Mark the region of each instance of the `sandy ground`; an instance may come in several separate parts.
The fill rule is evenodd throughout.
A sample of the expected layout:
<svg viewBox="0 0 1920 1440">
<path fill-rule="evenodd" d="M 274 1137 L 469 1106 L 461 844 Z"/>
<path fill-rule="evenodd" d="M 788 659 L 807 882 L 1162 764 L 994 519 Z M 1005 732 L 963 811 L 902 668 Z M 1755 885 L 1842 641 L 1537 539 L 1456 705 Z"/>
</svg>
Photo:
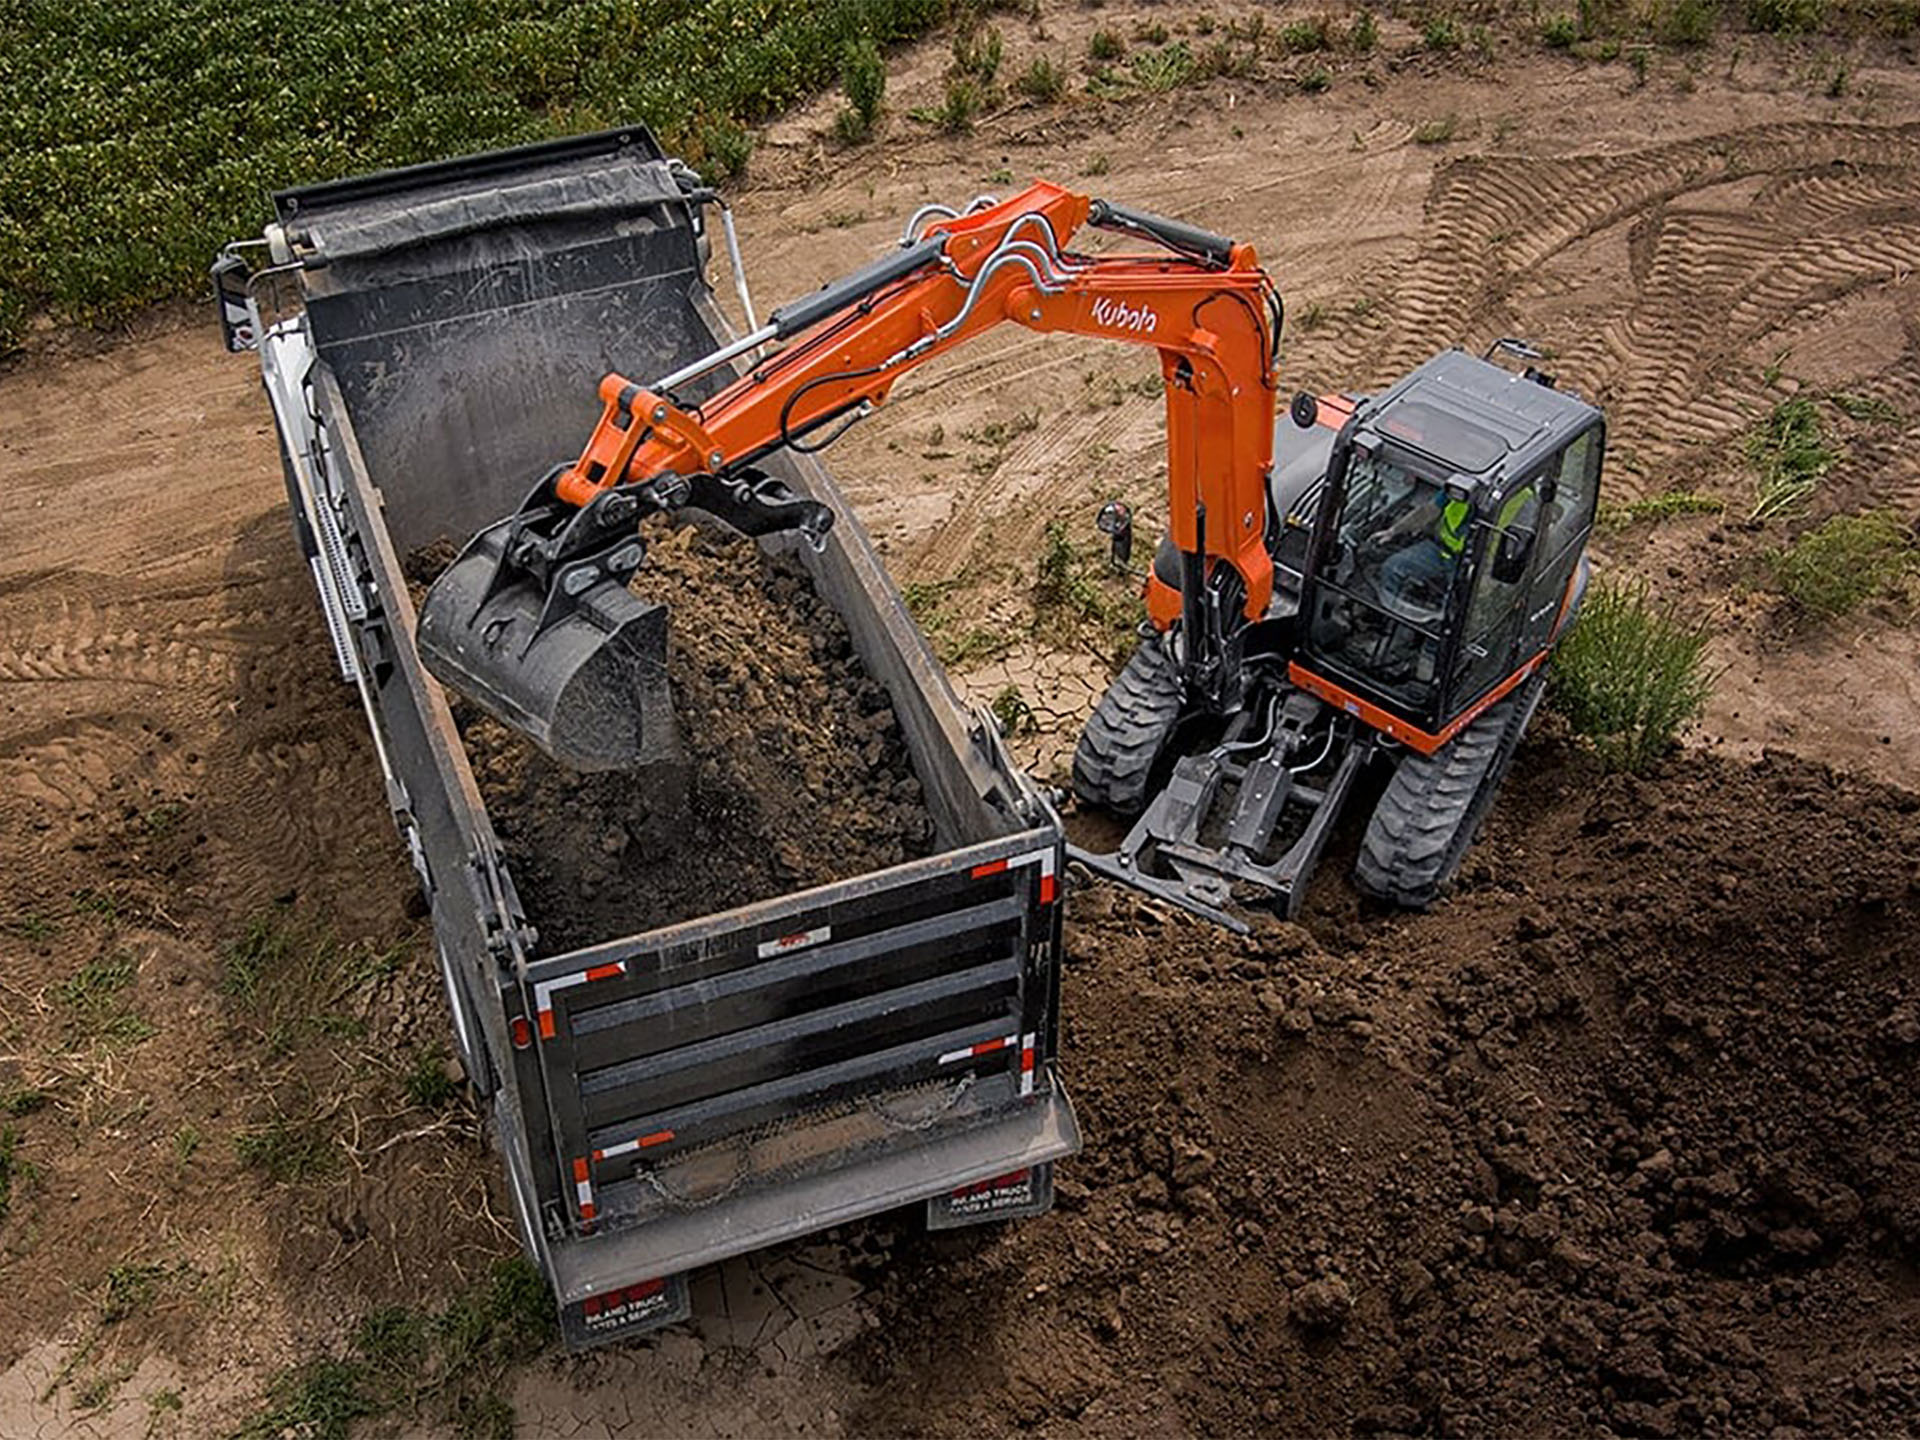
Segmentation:
<svg viewBox="0 0 1920 1440">
<path fill-rule="evenodd" d="M 510 1248 L 480 1127 L 458 1106 L 426 1128 L 394 1098 L 396 1058 L 433 1052 L 441 1023 L 434 980 L 363 728 L 332 664 L 290 541 L 268 413 L 250 362 L 222 355 L 209 324 L 13 368 L 0 378 L 0 829 L 11 884 L 0 948 L 0 1088 L 40 1086 L 54 1103 L 16 1122 L 36 1173 L 0 1224 L 0 1435 L 213 1434 L 245 1412 L 268 1371 L 338 1341 L 354 1314 L 468 1278 Z M 904 118 L 945 62 L 937 44 L 895 58 L 888 129 L 878 144 L 842 152 L 825 141 L 826 101 L 773 127 L 737 206 L 762 310 L 872 256 L 915 205 L 1053 177 L 1255 241 L 1288 296 L 1288 384 L 1329 389 L 1379 384 L 1442 344 L 1526 334 L 1613 417 L 1609 500 L 1687 487 L 1727 496 L 1729 513 L 1603 535 L 1596 556 L 1713 615 L 1722 679 L 1694 746 L 1746 759 L 1771 746 L 1900 783 L 1920 756 L 1912 631 L 1885 609 L 1828 631 L 1793 632 L 1749 581 L 1775 533 L 1746 528 L 1739 434 L 1778 397 L 1806 386 L 1885 399 L 1900 420 L 1840 427 L 1847 452 L 1813 515 L 1883 505 L 1920 515 L 1920 76 L 1899 56 L 1853 55 L 1847 95 L 1832 100 L 1815 50 L 1723 45 L 1686 60 L 1656 53 L 1645 75 L 1506 45 L 1489 62 L 1417 55 L 1410 30 L 1387 23 L 1379 58 L 1337 64 L 1330 91 L 1225 79 L 1156 99 L 1007 109 L 964 140 L 936 137 Z M 523 1434 L 741 1435 L 1014 1426 L 1178 1434 L 1332 1417 L 1288 1406 L 1315 1383 L 1312 1343 L 1271 1361 L 1283 1409 L 1211 1408 L 1173 1384 L 1152 1401 L 1110 1372 L 1139 1358 L 1093 1309 L 1040 1309 L 1075 1340 L 1049 1362 L 1113 1405 L 1062 1411 L 1018 1365 L 971 1398 L 941 1381 L 945 1345 L 992 1345 L 934 1301 L 944 1277 L 982 1275 L 1012 1305 L 1085 1236 L 1070 1206 L 1033 1229 L 1053 1237 L 1028 1270 L 1017 1240 L 928 1241 L 883 1225 L 719 1269 L 695 1283 L 696 1323 L 651 1344 L 530 1367 L 512 1385 Z M 1159 501 L 1161 422 L 1149 354 L 1007 331 L 916 377 L 831 457 L 902 581 L 939 585 L 941 613 L 1012 638 L 960 677 L 983 700 L 1017 684 L 1039 723 L 1017 740 L 1040 773 L 1055 774 L 1108 663 L 1096 641 L 1035 629 L 1029 579 L 1046 521 L 1064 515 L 1088 535 L 1097 502 L 1120 493 L 1150 522 Z M 255 917 L 287 902 L 324 918 L 342 940 L 404 957 L 355 1004 L 352 1046 L 275 1051 L 222 996 L 222 953 Z M 266 1188 L 235 1157 L 235 1135 L 266 1122 L 257 1105 L 327 1088 L 342 1098 L 342 1165 L 321 1181 Z M 69 982 L 101 958 L 130 964 L 122 1000 L 153 1034 L 109 1045 L 79 1029 Z M 1078 56 L 1094 23 L 1126 29 L 1131 11 L 1110 7 L 1006 24 L 1011 71 L 1035 51 Z M 1337 886 L 1309 919 L 1328 951 L 1392 955 L 1394 930 L 1356 918 Z M 111 1271 L 160 1266 L 159 1300 L 124 1324 L 100 1320 Z M 1505 837 L 1495 891 L 1529 847 L 1586 833 L 1559 813 Z M 1126 960 L 1122 1008 L 1165 998 L 1150 952 L 1099 942 Z M 1298 1164 L 1331 1163 L 1337 1135 L 1300 1130 Z M 1452 139 L 1422 145 L 1415 132 L 1450 116 Z M 1911 1279 L 1874 1272 L 1870 1283 L 1910 1296 Z"/>
</svg>

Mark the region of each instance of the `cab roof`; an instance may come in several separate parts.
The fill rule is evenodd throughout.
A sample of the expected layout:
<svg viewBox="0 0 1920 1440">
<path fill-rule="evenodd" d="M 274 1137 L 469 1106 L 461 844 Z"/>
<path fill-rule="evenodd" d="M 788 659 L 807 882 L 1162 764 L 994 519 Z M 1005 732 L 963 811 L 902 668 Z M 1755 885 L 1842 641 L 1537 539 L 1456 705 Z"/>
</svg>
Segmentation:
<svg viewBox="0 0 1920 1440">
<path fill-rule="evenodd" d="M 1475 489 L 1530 467 L 1535 460 L 1560 449 L 1575 434 L 1600 420 L 1599 410 L 1577 396 L 1456 349 L 1436 355 L 1360 410 L 1360 435 L 1373 435 L 1434 462 Z"/>
</svg>

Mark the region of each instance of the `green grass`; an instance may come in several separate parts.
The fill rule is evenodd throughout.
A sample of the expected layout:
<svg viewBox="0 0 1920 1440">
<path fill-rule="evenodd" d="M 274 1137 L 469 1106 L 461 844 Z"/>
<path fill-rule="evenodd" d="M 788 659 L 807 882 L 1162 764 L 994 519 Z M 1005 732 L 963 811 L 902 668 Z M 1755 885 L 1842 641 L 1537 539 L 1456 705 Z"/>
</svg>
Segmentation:
<svg viewBox="0 0 1920 1440">
<path fill-rule="evenodd" d="M 1826 20 L 1826 0 L 1746 0 L 1746 18 L 1750 28 L 1757 31 L 1786 35 L 1808 33 L 1820 29 Z"/>
<path fill-rule="evenodd" d="M 293 1183 L 318 1177 L 331 1172 L 337 1157 L 326 1126 L 311 1117 L 297 1119 L 277 1118 L 242 1131 L 235 1138 L 235 1152 L 241 1161 L 277 1183 Z"/>
<path fill-rule="evenodd" d="M 460 1086 L 449 1076 L 445 1057 L 437 1051 L 423 1051 L 416 1054 L 403 1079 L 402 1087 L 410 1103 L 421 1109 L 440 1110 L 447 1108 L 459 1094 Z"/>
<path fill-rule="evenodd" d="M 1422 145 L 1436 145 L 1450 142 L 1456 136 L 1458 121 L 1455 115 L 1449 114 L 1420 124 L 1414 131 L 1412 137 L 1415 143 Z"/>
<path fill-rule="evenodd" d="M 1103 29 L 1095 31 L 1089 39 L 1088 54 L 1093 61 L 1105 63 L 1119 59 L 1125 53 L 1125 42 L 1117 32 Z"/>
<path fill-rule="evenodd" d="M 1901 417 L 1899 411 L 1889 402 L 1883 399 L 1835 391 L 1826 398 L 1848 418 L 1858 422 L 1876 424 L 1887 424 L 1898 423 Z"/>
<path fill-rule="evenodd" d="M 1371 11 L 1361 10 L 1350 25 L 1347 37 L 1347 45 L 1357 53 L 1369 53 L 1375 48 L 1378 38 L 1378 22 Z"/>
<path fill-rule="evenodd" d="M 30 1185 L 39 1178 L 39 1168 L 19 1154 L 20 1133 L 15 1126 L 0 1126 L 0 1222 L 4 1222 L 10 1213 L 15 1183 Z"/>
<path fill-rule="evenodd" d="M 512 1434 L 515 1414 L 500 1392 L 508 1367 L 534 1359 L 557 1338 L 549 1290 L 528 1262 L 516 1259 L 497 1263 L 486 1280 L 460 1293 L 438 1312 L 392 1307 L 365 1316 L 342 1353 L 315 1357 L 273 1376 L 260 1411 L 231 1433 L 228 1440 L 348 1440 L 358 1422 L 407 1416 L 416 1430 L 503 1440 Z"/>
<path fill-rule="evenodd" d="M 148 1307 L 154 1298 L 158 1283 L 165 1274 L 164 1267 L 151 1263 L 132 1264 L 122 1263 L 108 1270 L 106 1289 L 100 1308 L 100 1318 L 104 1323 L 115 1324 Z"/>
<path fill-rule="evenodd" d="M 1644 583 L 1597 580 L 1590 586 L 1573 630 L 1554 649 L 1548 694 L 1576 733 L 1589 741 L 1609 769 L 1641 772 L 1669 750 L 1683 727 L 1702 713 L 1714 679 L 1706 667 L 1707 630 L 1704 624 L 1682 617 L 1672 606 L 1652 601 Z"/>
<path fill-rule="evenodd" d="M 1814 617 L 1833 617 L 1847 614 L 1915 570 L 1919 557 L 1911 528 L 1892 513 L 1882 511 L 1859 515 L 1836 515 L 1788 546 L 1770 553 L 1768 559 L 1778 585 L 1796 608 Z"/>
<path fill-rule="evenodd" d="M 1035 727 L 1035 718 L 1031 707 L 1018 685 L 1008 684 L 993 697 L 989 707 L 1003 735 L 1010 737 L 1032 731 Z"/>
<path fill-rule="evenodd" d="M 129 1004 L 124 992 L 132 986 L 137 972 L 133 958 L 118 952 L 93 958 L 60 985 L 55 993 L 66 1010 L 66 1031 L 72 1042 L 100 1044 L 109 1048 L 121 1048 L 141 1043 L 156 1034 L 154 1026 Z"/>
<path fill-rule="evenodd" d="M 1756 474 L 1756 500 L 1750 518 L 1764 520 L 1784 517 L 1800 510 L 1839 459 L 1813 398 L 1799 395 L 1775 406 L 1766 419 L 1747 436 L 1746 455 Z"/>
<path fill-rule="evenodd" d="M 1328 17 L 1321 15 L 1288 24 L 1281 29 L 1279 37 L 1281 47 L 1288 52 L 1296 54 L 1316 52 L 1331 48 L 1332 41 Z"/>
<path fill-rule="evenodd" d="M 1202 75 L 1186 42 L 1178 41 L 1158 48 L 1135 54 L 1129 62 L 1129 83 L 1147 93 L 1164 93 L 1188 84 Z"/>
<path fill-rule="evenodd" d="M 1068 76 L 1066 70 L 1045 56 L 1036 56 L 1014 82 L 1015 88 L 1022 94 L 1038 103 L 1055 103 L 1064 96 L 1068 87 Z"/>
<path fill-rule="evenodd" d="M 1547 19 L 1541 26 L 1542 39 L 1549 48 L 1569 50 L 1580 37 L 1578 21 L 1573 17 L 1566 15 L 1556 15 Z"/>
<path fill-rule="evenodd" d="M 1672 490 L 1617 505 L 1602 506 L 1598 519 L 1605 528 L 1620 528 L 1642 521 L 1659 521 L 1682 516 L 1719 514 L 1724 512 L 1725 502 L 1720 497 L 1688 491 Z"/>
<path fill-rule="evenodd" d="M 846 43 L 864 35 L 880 43 L 921 34 L 945 15 L 943 0 L 477 0 L 455 6 L 440 0 L 346 0 L 299 10 L 247 0 L 88 0 L 15 0 L 0 31 L 0 78 L 9 100 L 0 110 L 0 351 L 18 343 L 37 310 L 63 321 L 97 322 L 202 286 L 211 254 L 227 240 L 259 232 L 270 189 L 634 121 L 654 125 L 667 148 L 717 172 L 738 171 L 751 124 L 836 81 Z"/>
<path fill-rule="evenodd" d="M 1457 50 L 1462 42 L 1462 33 L 1458 24 L 1452 17 L 1444 14 L 1436 14 L 1428 17 L 1422 24 L 1422 42 L 1426 49 L 1438 52 Z"/>
<path fill-rule="evenodd" d="M 1144 611 L 1136 594 L 1118 595 L 1103 580 L 1107 579 L 1103 562 L 1092 558 L 1074 542 L 1065 521 L 1055 519 L 1046 525 L 1032 593 L 1036 632 L 1057 640 L 1091 639 L 1119 664 L 1132 649 Z"/>
<path fill-rule="evenodd" d="M 877 43 L 871 35 L 863 35 L 845 45 L 841 66 L 841 84 L 848 101 L 848 108 L 841 114 L 851 116 L 861 138 L 870 132 L 882 109 L 887 76 L 886 67 Z"/>
</svg>

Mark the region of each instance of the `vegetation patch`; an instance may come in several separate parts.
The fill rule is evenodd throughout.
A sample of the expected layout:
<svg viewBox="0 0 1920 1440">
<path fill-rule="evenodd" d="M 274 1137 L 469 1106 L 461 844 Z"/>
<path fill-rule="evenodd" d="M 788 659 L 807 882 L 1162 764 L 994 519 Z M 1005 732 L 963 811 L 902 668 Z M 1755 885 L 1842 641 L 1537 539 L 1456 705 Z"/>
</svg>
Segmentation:
<svg viewBox="0 0 1920 1440">
<path fill-rule="evenodd" d="M 306 1440 L 347 1440 L 359 1421 L 406 1418 L 434 1432 L 504 1440 L 513 1433 L 514 1411 L 500 1390 L 509 1367 L 534 1358 L 557 1338 L 550 1293 L 530 1262 L 517 1258 L 497 1263 L 485 1281 L 461 1293 L 439 1312 L 388 1307 L 365 1317 L 343 1353 L 318 1357 L 280 1372 L 269 1383 L 263 1408 L 231 1434 L 230 1440 L 276 1440 L 291 1435 Z"/>
<path fill-rule="evenodd" d="M 1917 556 L 1912 529 L 1894 514 L 1882 511 L 1859 515 L 1838 515 L 1768 557 L 1779 587 L 1796 608 L 1812 616 L 1831 617 L 1849 613 L 1874 596 L 1885 592 L 1915 569 Z"/>
<path fill-rule="evenodd" d="M 30 1185 L 39 1178 L 39 1168 L 19 1154 L 20 1133 L 15 1126 L 0 1126 L 0 1222 L 4 1222 L 10 1213 L 15 1184 Z"/>
<path fill-rule="evenodd" d="M 115 1049 L 141 1043 L 156 1034 L 154 1026 L 132 1006 L 125 992 L 131 987 L 138 971 L 133 958 L 123 953 L 117 952 L 91 959 L 59 986 L 57 994 L 66 1011 L 66 1033 L 74 1044 L 96 1044 Z"/>
<path fill-rule="evenodd" d="M 1660 521 L 1683 516 L 1720 514 L 1724 512 L 1725 502 L 1720 497 L 1691 491 L 1671 490 L 1616 505 L 1602 506 L 1597 519 L 1604 528 L 1622 528 L 1640 521 Z"/>
<path fill-rule="evenodd" d="M 1036 633 L 1062 640 L 1089 642 L 1115 664 L 1123 663 L 1138 639 L 1138 627 L 1146 614 L 1136 593 L 1116 593 L 1112 574 L 1103 560 L 1094 558 L 1074 543 L 1064 520 L 1047 523 L 1033 590 Z"/>
<path fill-rule="evenodd" d="M 1609 769 L 1642 772 L 1670 749 L 1682 728 L 1702 713 L 1714 680 L 1706 666 L 1707 628 L 1703 622 L 1681 617 L 1672 606 L 1652 601 L 1644 583 L 1598 579 L 1590 586 L 1573 629 L 1554 649 L 1548 695 L 1576 733 L 1589 741 Z"/>
<path fill-rule="evenodd" d="M 296 1183 L 326 1174 L 333 1168 L 336 1158 L 328 1129 L 317 1117 L 309 1115 L 298 1118 L 279 1117 L 242 1131 L 235 1137 L 235 1151 L 240 1161 L 277 1183 Z"/>
<path fill-rule="evenodd" d="M 260 231 L 266 193 L 286 186 L 636 121 L 651 124 L 669 149 L 719 175 L 739 172 L 751 147 L 745 127 L 836 81 L 849 41 L 910 39 L 942 19 L 943 0 L 652 0 L 616 7 L 603 0 L 554 0 L 535 7 L 495 0 L 331 4 L 300 11 L 233 0 L 183 6 L 164 0 L 102 0 L 84 5 L 18 0 L 0 27 L 0 69 L 10 100 L 0 108 L 0 351 L 19 343 L 35 310 L 65 321 L 98 322 L 202 284 L 210 257 L 223 242 Z"/>
<path fill-rule="evenodd" d="M 1814 398 L 1799 395 L 1776 405 L 1765 420 L 1747 437 L 1746 454 L 1756 473 L 1756 501 L 1750 517 L 1763 520 L 1784 517 L 1799 511 L 1840 457 L 1829 438 Z"/>
<path fill-rule="evenodd" d="M 856 143 L 869 135 L 881 112 L 886 82 L 886 67 L 877 44 L 871 35 L 863 35 L 850 42 L 844 51 L 841 68 L 841 82 L 848 104 L 836 117 L 835 130 L 844 143 Z"/>
</svg>

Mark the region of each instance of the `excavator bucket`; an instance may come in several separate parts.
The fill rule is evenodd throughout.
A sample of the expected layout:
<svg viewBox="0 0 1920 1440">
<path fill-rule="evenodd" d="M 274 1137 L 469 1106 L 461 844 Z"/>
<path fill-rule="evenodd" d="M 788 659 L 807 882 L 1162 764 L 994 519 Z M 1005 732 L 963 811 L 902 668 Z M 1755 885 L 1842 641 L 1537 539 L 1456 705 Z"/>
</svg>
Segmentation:
<svg viewBox="0 0 1920 1440">
<path fill-rule="evenodd" d="M 552 757 L 579 771 L 598 771 L 656 765 L 682 757 L 667 676 L 667 607 L 635 598 L 623 582 L 629 568 L 591 578 L 575 596 L 552 591 L 528 572 L 515 573 L 504 553 L 517 521 L 509 518 L 480 532 L 432 586 L 421 609 L 415 637 L 424 662 L 435 678 L 530 738 Z"/>
</svg>

